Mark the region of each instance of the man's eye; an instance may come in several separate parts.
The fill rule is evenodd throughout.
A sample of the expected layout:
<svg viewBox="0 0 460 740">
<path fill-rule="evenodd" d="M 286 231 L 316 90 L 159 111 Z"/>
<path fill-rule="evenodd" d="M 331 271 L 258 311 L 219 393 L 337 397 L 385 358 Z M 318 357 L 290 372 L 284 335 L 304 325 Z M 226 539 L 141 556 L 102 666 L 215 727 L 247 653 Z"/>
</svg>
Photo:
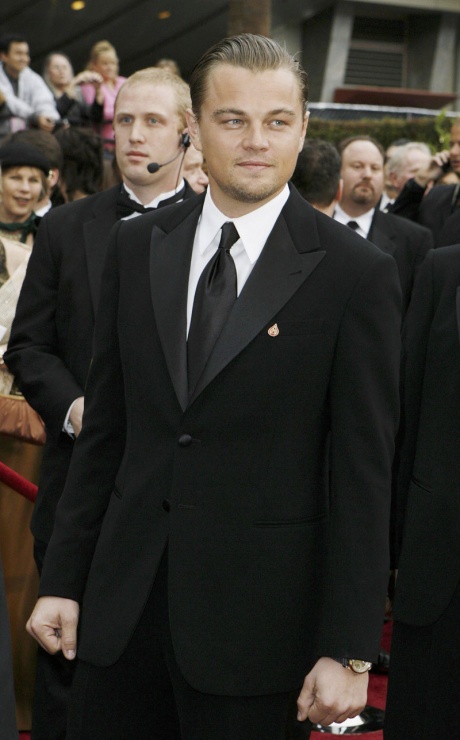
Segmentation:
<svg viewBox="0 0 460 740">
<path fill-rule="evenodd" d="M 158 123 L 158 119 L 157 119 L 154 117 L 150 117 L 148 120 L 149 124 L 154 124 Z"/>
</svg>

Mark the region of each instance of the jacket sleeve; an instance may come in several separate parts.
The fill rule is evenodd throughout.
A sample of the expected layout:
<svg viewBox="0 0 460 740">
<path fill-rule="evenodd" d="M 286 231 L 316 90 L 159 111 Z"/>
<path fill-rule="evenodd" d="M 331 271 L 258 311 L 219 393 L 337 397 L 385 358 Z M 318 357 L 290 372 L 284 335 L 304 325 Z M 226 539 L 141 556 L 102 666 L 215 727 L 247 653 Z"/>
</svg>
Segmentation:
<svg viewBox="0 0 460 740">
<path fill-rule="evenodd" d="M 396 264 L 389 255 L 380 253 L 366 269 L 352 290 L 341 321 L 330 382 L 331 437 L 330 442 L 330 515 L 328 556 L 326 560 L 321 635 L 318 654 L 340 658 L 347 657 L 375 661 L 380 638 L 389 568 L 389 521 L 391 490 L 391 473 L 394 451 L 394 443 L 399 415 L 399 389 L 401 294 Z"/>
<path fill-rule="evenodd" d="M 397 562 L 400 555 L 407 499 L 415 457 L 422 393 L 430 326 L 433 319 L 434 311 L 433 273 L 435 251 L 431 250 L 426 258 L 415 284 L 411 304 L 403 325 L 403 342 L 401 380 L 401 396 L 402 416 L 399 437 L 401 444 L 397 474 L 396 505 L 396 536 L 395 553 Z"/>
<path fill-rule="evenodd" d="M 103 276 L 101 298 L 95 329 L 95 350 L 88 380 L 83 428 L 76 441 L 65 487 L 57 508 L 55 526 L 47 551 L 40 587 L 39 595 L 57 595 L 78 601 L 82 600 L 87 577 L 106 511 L 110 501 L 125 446 L 126 436 L 126 417 L 124 381 L 118 341 L 118 307 L 119 281 L 117 251 L 117 235 L 122 222 L 118 222 L 113 228 Z"/>
</svg>

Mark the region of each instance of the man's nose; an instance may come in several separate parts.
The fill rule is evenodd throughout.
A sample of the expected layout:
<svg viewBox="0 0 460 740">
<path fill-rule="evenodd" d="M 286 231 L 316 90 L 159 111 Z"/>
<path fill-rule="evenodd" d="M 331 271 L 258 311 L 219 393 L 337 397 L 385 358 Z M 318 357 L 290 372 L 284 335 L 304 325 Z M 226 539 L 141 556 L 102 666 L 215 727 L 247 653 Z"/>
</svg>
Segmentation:
<svg viewBox="0 0 460 740">
<path fill-rule="evenodd" d="M 130 132 L 130 141 L 140 141 L 144 140 L 144 136 L 142 124 L 138 121 L 134 121 L 131 127 Z"/>
<path fill-rule="evenodd" d="M 247 148 L 258 149 L 267 149 L 269 146 L 268 140 L 266 134 L 262 125 L 255 125 L 248 126 L 245 137 L 244 144 Z"/>
</svg>

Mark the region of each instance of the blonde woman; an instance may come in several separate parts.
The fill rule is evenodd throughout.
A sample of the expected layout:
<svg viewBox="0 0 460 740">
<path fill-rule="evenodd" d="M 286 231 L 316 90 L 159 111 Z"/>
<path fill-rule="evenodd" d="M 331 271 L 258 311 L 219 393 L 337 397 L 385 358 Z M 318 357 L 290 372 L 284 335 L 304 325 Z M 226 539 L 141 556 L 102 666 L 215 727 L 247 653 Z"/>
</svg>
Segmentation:
<svg viewBox="0 0 460 740">
<path fill-rule="evenodd" d="M 98 73 L 102 78 L 101 90 L 103 101 L 103 120 L 97 129 L 103 138 L 105 151 L 113 153 L 114 145 L 113 121 L 115 100 L 119 90 L 126 78 L 119 75 L 119 60 L 115 49 L 109 41 L 104 40 L 96 43 L 92 48 L 87 66 L 87 70 Z M 95 86 L 91 84 L 82 84 L 80 88 L 84 99 L 91 106 L 96 96 Z"/>
</svg>

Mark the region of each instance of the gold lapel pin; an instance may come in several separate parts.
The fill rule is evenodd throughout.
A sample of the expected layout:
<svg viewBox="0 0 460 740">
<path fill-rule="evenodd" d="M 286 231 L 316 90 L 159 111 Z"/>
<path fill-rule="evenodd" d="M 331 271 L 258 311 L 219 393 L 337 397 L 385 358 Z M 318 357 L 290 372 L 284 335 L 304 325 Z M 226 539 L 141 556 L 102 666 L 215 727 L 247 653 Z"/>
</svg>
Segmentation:
<svg viewBox="0 0 460 740">
<path fill-rule="evenodd" d="M 268 330 L 268 335 L 272 337 L 275 337 L 279 335 L 279 328 L 276 322 L 275 324 L 271 326 Z"/>
</svg>

